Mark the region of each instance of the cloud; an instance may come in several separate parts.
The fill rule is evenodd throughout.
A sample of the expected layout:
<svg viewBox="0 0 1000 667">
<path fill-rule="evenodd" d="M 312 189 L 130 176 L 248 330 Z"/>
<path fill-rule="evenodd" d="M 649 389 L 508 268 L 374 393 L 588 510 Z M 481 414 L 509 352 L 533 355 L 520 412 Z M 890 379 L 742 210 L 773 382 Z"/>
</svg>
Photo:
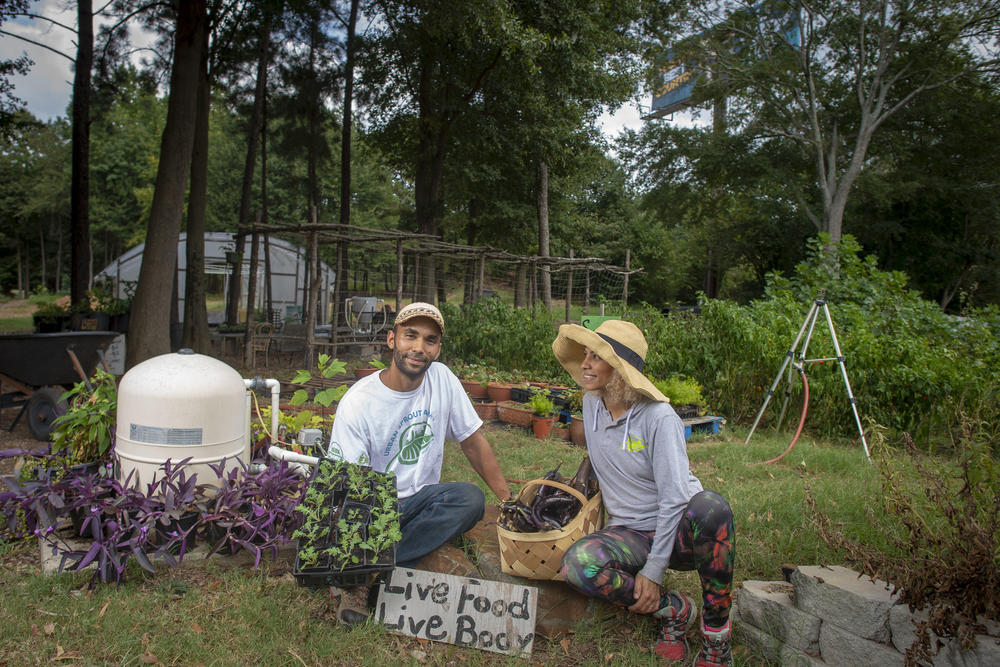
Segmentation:
<svg viewBox="0 0 1000 667">
<path fill-rule="evenodd" d="M 0 59 L 11 59 L 26 55 L 34 62 L 27 75 L 12 76 L 10 80 L 14 88 L 14 95 L 27 103 L 28 110 L 43 120 L 50 120 L 67 113 L 67 106 L 71 97 L 73 73 L 71 61 L 46 49 L 8 35 L 2 35 L 0 39 Z M 74 33 L 47 21 L 22 19 L 3 24 L 3 29 L 7 32 L 44 44 L 71 57 L 75 55 Z M 76 27 L 75 9 L 68 9 L 67 4 L 61 0 L 48 0 L 31 4 L 30 12 L 49 17 L 62 24 Z"/>
</svg>

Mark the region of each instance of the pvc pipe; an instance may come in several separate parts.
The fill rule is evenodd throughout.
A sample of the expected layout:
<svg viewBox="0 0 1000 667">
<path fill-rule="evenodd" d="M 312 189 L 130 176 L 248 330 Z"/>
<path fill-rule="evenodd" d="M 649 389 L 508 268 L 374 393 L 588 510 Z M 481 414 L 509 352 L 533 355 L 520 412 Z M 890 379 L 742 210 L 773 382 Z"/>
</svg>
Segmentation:
<svg viewBox="0 0 1000 667">
<path fill-rule="evenodd" d="M 275 439 L 278 430 L 279 420 L 280 382 L 276 379 L 264 379 L 257 377 L 253 379 L 243 379 L 248 390 L 264 387 L 270 389 L 271 397 L 271 436 Z M 302 474 L 308 474 L 312 466 L 318 465 L 318 458 L 287 450 L 275 445 L 271 445 L 268 450 L 268 456 L 277 460 L 283 460 L 289 462 L 291 468 Z"/>
</svg>

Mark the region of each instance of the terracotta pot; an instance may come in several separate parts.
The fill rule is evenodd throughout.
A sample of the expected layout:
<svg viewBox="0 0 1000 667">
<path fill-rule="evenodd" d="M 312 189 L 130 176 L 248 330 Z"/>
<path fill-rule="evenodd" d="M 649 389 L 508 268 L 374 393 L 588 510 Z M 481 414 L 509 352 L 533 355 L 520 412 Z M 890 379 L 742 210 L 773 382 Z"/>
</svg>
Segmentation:
<svg viewBox="0 0 1000 667">
<path fill-rule="evenodd" d="M 511 400 L 511 385 L 509 384 L 497 382 L 490 382 L 487 386 L 487 392 L 490 399 L 491 400 L 498 403 Z"/>
<path fill-rule="evenodd" d="M 555 427 L 552 431 L 553 436 L 558 439 L 568 442 L 571 442 L 571 436 L 570 429 L 565 427 Z"/>
<path fill-rule="evenodd" d="M 474 402 L 473 406 L 478 416 L 485 421 L 495 421 L 499 419 L 498 414 L 498 405 L 494 402 Z"/>
<path fill-rule="evenodd" d="M 365 368 L 358 368 L 354 370 L 354 374 L 357 379 L 360 379 L 378 371 L 382 369 L 371 367 L 367 367 Z"/>
<path fill-rule="evenodd" d="M 540 417 L 536 415 L 531 415 L 531 424 L 533 432 L 536 438 L 541 439 L 548 438 L 551 434 L 554 426 L 555 418 L 554 416 L 546 417 Z"/>
<path fill-rule="evenodd" d="M 522 404 L 511 401 L 508 401 L 497 405 L 499 419 L 504 422 L 524 427 L 530 427 L 532 414 L 531 410 L 524 408 Z"/>
<path fill-rule="evenodd" d="M 584 423 L 582 418 L 580 417 L 573 416 L 569 425 L 570 441 L 575 445 L 585 447 L 586 445 L 586 439 Z"/>
<path fill-rule="evenodd" d="M 486 388 L 481 383 L 467 380 L 461 380 L 461 383 L 464 389 L 472 399 L 485 399 L 489 398 Z"/>
</svg>

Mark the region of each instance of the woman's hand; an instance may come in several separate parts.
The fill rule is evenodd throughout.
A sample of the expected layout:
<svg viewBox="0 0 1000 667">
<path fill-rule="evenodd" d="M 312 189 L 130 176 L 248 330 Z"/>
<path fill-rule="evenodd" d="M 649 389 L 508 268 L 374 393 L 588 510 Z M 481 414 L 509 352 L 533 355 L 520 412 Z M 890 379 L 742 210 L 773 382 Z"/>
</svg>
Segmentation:
<svg viewBox="0 0 1000 667">
<path fill-rule="evenodd" d="M 661 595 L 660 585 L 644 576 L 640 574 L 636 574 L 634 584 L 634 595 L 636 602 L 628 608 L 630 612 L 646 614 L 654 612 L 658 609 Z"/>
</svg>

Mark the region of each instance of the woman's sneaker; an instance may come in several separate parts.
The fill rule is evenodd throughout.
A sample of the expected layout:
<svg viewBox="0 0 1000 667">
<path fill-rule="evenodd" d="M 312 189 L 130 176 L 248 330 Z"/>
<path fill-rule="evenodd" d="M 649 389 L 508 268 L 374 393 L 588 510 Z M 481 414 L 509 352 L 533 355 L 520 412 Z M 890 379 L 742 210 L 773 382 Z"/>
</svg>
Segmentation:
<svg viewBox="0 0 1000 667">
<path fill-rule="evenodd" d="M 694 667 L 729 667 L 731 656 L 730 631 L 730 622 L 727 618 L 726 624 L 721 628 L 717 629 L 708 627 L 702 621 L 702 645 L 693 663 Z"/>
<path fill-rule="evenodd" d="M 661 636 L 655 647 L 655 653 L 666 660 L 675 661 L 684 661 L 688 655 L 688 648 L 685 635 L 695 619 L 695 603 L 691 598 L 677 591 L 669 591 L 661 597 L 661 608 L 653 612 L 653 616 L 659 619 L 661 624 Z"/>
</svg>

